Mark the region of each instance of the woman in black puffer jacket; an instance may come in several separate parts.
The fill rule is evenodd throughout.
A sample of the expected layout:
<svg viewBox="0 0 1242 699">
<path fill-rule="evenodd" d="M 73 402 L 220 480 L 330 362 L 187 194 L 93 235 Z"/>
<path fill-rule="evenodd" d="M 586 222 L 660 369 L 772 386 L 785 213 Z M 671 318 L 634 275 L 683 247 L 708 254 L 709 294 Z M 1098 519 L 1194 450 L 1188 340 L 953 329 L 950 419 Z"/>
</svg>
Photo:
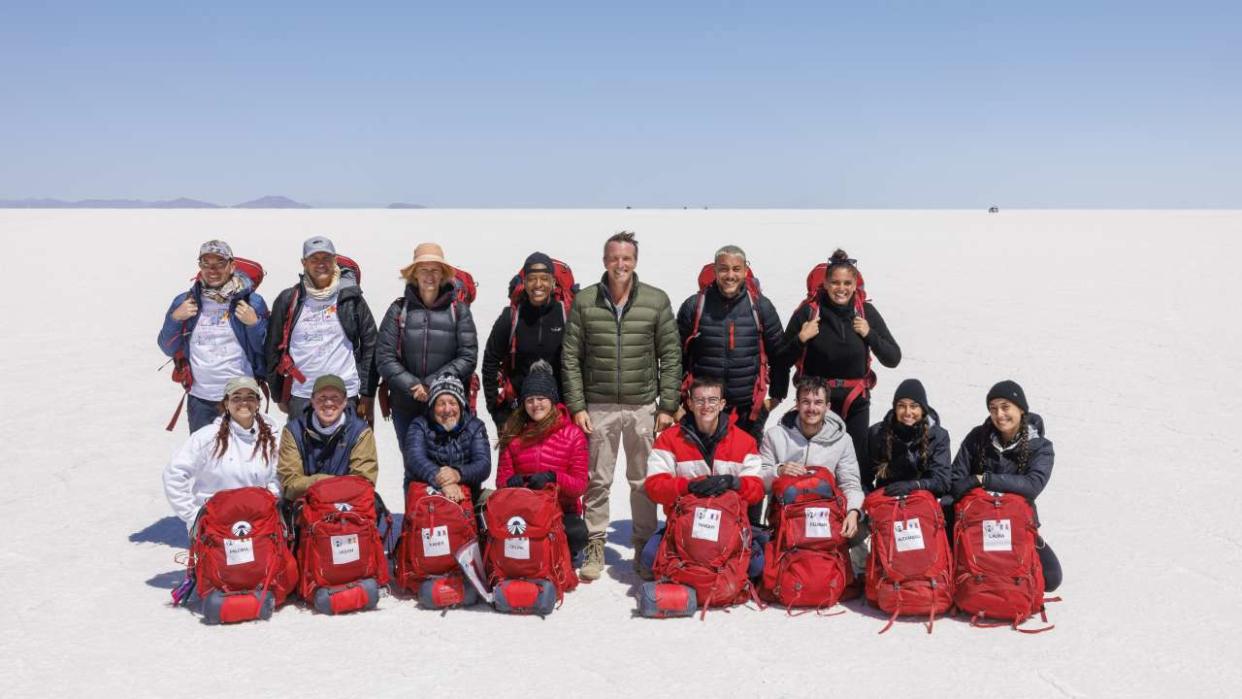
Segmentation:
<svg viewBox="0 0 1242 699">
<path fill-rule="evenodd" d="M 948 492 L 951 483 L 950 436 L 939 424 L 939 416 L 929 405 L 923 385 L 916 379 L 907 379 L 898 386 L 893 399 L 893 407 L 882 421 L 871 426 L 868 440 L 867 471 L 874 474 L 874 483 L 863 483 L 865 490 L 882 489 L 886 495 L 897 497 L 906 495 L 915 490 L 928 490 L 937 498 Z"/>
<path fill-rule="evenodd" d="M 983 488 L 988 491 L 1018 494 L 1027 499 L 1034 509 L 1036 499 L 1050 480 L 1054 459 L 1053 443 L 1045 436 L 1044 424 L 1040 416 L 1029 412 L 1023 389 L 1016 382 L 1007 380 L 996 384 L 987 394 L 988 420 L 971 430 L 962 443 L 953 462 L 952 497 L 956 501 L 975 488 Z M 1055 590 L 1062 580 L 1061 566 L 1053 551 L 1040 535 L 1035 542 L 1043 568 L 1046 593 Z M 1039 524 L 1038 511 L 1035 509 L 1035 521 Z"/>
<path fill-rule="evenodd" d="M 416 247 L 413 262 L 400 272 L 407 282 L 404 295 L 390 306 L 381 323 L 376 350 L 377 368 L 387 387 L 393 421 L 399 444 L 403 452 L 410 423 L 414 418 L 427 412 L 430 382 L 437 375 L 447 372 L 457 376 L 466 387 L 470 385 L 478 357 L 477 333 L 468 305 L 456 299 L 455 269 L 446 263 L 441 246 L 424 242 Z"/>
</svg>

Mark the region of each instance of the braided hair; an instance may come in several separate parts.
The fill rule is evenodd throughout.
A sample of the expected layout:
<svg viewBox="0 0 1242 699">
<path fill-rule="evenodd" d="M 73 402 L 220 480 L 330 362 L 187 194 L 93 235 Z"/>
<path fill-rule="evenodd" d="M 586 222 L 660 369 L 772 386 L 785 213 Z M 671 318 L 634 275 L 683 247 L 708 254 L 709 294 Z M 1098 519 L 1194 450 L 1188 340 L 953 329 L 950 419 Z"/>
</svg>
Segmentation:
<svg viewBox="0 0 1242 699">
<path fill-rule="evenodd" d="M 1004 443 L 1001 435 L 989 419 L 985 420 L 985 425 L 988 429 L 984 433 L 972 465 L 972 473 L 976 475 L 985 473 L 985 455 L 989 444 L 994 438 L 1003 448 L 1016 444 L 1017 473 L 1022 474 L 1027 473 L 1030 451 L 1028 429 L 1028 415 L 1024 411 L 1020 418 L 1016 436 L 1008 444 Z"/>
<path fill-rule="evenodd" d="M 261 449 L 263 460 L 266 462 L 270 461 L 276 452 L 277 445 L 275 437 L 268 423 L 256 414 L 255 421 L 258 432 L 258 436 L 251 458 L 259 454 Z M 213 455 L 217 460 L 224 456 L 228 449 L 231 418 L 227 410 L 223 410 L 221 425 L 216 435 Z"/>
<path fill-rule="evenodd" d="M 893 426 L 895 415 L 891 415 L 883 421 L 884 429 L 884 435 L 879 464 L 875 471 L 875 478 L 880 479 L 888 479 L 892 454 L 892 445 L 894 437 Z M 925 411 L 923 417 L 917 425 L 919 444 L 919 460 L 914 464 L 917 478 L 921 478 L 926 471 L 929 463 L 930 445 L 930 422 L 928 416 Z"/>
</svg>

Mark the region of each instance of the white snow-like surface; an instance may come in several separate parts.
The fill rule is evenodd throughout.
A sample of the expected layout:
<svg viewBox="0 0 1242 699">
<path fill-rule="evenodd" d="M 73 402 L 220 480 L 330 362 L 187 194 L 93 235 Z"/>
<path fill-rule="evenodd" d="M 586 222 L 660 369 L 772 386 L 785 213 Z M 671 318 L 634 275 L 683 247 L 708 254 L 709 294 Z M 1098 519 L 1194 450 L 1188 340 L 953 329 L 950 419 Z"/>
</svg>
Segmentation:
<svg viewBox="0 0 1242 699">
<path fill-rule="evenodd" d="M 1242 326 L 1237 319 L 1242 213 L 1231 211 L 691 211 L 219 211 L 0 211 L 6 290 L 0 300 L 6 330 L 0 356 L 3 544 L 0 548 L 0 694 L 177 696 L 540 695 L 823 696 L 843 691 L 862 696 L 1224 695 L 1241 681 L 1242 553 L 1236 494 Z M 997 379 L 1016 378 L 1046 422 L 1058 456 L 1054 476 L 1039 502 L 1045 535 L 1064 563 L 1063 602 L 1050 607 L 1056 630 L 1034 636 L 942 619 L 931 636 L 913 619 L 878 637 L 880 615 L 851 603 L 846 614 L 829 618 L 741 608 L 689 620 L 635 619 L 627 520 L 610 542 L 606 576 L 568 595 L 563 607 L 547 619 L 507 617 L 481 608 L 438 614 L 390 596 L 374 612 L 331 619 L 289 604 L 269 622 L 210 628 L 168 602 L 185 531 L 172 517 L 160 487 L 160 469 L 188 432 L 162 430 L 179 395 L 154 341 L 170 297 L 187 287 L 200 242 L 220 236 L 270 272 L 261 292 L 269 302 L 296 277 L 302 239 L 323 233 L 362 264 L 366 294 L 377 317 L 401 290 L 397 273 L 419 241 L 436 240 L 483 284 L 474 311 L 484 339 L 503 302 L 505 284 L 526 254 L 538 248 L 570 262 L 584 284 L 598 280 L 602 239 L 621 228 L 638 231 L 640 277 L 667 290 L 676 304 L 692 292 L 696 272 L 724 242 L 742 244 L 784 320 L 802 295 L 804 272 L 839 244 L 860 260 L 870 293 L 904 351 L 898 370 L 879 369 L 875 403 L 884 407 L 901 378 L 921 377 L 956 444 L 985 414 L 984 393 Z M 400 510 L 401 463 L 390 423 L 378 425 L 381 495 Z M 629 518 L 623 477 L 613 488 L 614 520 Z"/>
</svg>

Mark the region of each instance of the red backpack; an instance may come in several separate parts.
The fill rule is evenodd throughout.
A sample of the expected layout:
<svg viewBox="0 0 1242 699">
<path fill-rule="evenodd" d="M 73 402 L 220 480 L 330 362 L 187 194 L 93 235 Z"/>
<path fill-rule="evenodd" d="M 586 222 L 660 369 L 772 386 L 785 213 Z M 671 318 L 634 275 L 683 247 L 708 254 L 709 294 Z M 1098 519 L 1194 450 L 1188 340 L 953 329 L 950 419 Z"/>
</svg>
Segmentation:
<svg viewBox="0 0 1242 699">
<path fill-rule="evenodd" d="M 298 560 L 301 572 L 300 594 L 322 612 L 336 614 L 375 607 L 378 597 L 378 588 L 389 582 L 388 563 L 377 524 L 376 497 L 372 483 L 361 476 L 347 475 L 321 479 L 312 484 L 298 504 Z"/>
<path fill-rule="evenodd" d="M 871 521 L 871 548 L 866 567 L 866 594 L 869 601 L 892 615 L 880 633 L 887 631 L 900 614 L 928 615 L 927 630 L 931 633 L 935 615 L 947 612 L 953 605 L 953 581 L 952 560 L 946 536 L 944 514 L 937 499 L 928 491 L 916 490 L 904 497 L 888 497 L 879 489 L 866 496 L 864 507 Z"/>
<path fill-rule="evenodd" d="M 1036 551 L 1037 527 L 1033 510 L 1024 497 L 1015 494 L 986 492 L 982 489 L 973 489 L 955 505 L 954 545 L 956 576 L 954 602 L 957 608 L 972 615 L 971 625 L 981 626 L 1009 625 L 1028 634 L 1050 630 L 1053 626 L 1032 630 L 1017 627 L 1037 612 L 1046 621 L 1042 565 Z M 1002 623 L 985 623 L 988 618 Z"/>
<path fill-rule="evenodd" d="M 206 502 L 196 523 L 188 561 L 189 569 L 196 579 L 198 595 L 204 599 L 204 614 L 208 623 L 229 623 L 269 617 L 273 609 L 283 603 L 298 581 L 298 568 L 288 544 L 288 535 L 279 511 L 276 497 L 264 487 L 247 487 L 220 491 Z"/>
<path fill-rule="evenodd" d="M 181 413 L 194 381 L 188 356 L 185 346 L 189 341 L 187 329 L 188 319 L 181 322 L 181 331 L 176 337 L 183 340 L 182 345 L 174 354 L 172 359 L 173 367 L 170 379 L 183 387 L 184 392 L 169 422 L 166 426 L 166 431 L 173 431 Z M 233 261 L 235 270 L 247 276 L 253 282 L 252 291 L 257 290 L 265 276 L 265 271 L 260 263 L 244 258 L 235 257 Z M 201 271 L 192 279 L 196 285 L 201 281 Z M 266 395 L 266 383 L 259 382 Z M 189 291 L 192 297 L 194 287 Z"/>
<path fill-rule="evenodd" d="M 769 363 L 763 338 L 764 328 L 758 309 L 758 301 L 761 295 L 759 282 L 748 265 L 744 289 L 750 302 L 752 315 L 759 337 L 759 368 L 752 397 L 751 409 L 749 419 L 756 420 L 762 410 L 769 386 Z M 691 331 L 683 344 L 682 350 L 683 356 L 688 354 L 692 343 L 699 335 L 700 323 L 705 303 L 706 291 L 715 281 L 715 263 L 709 263 L 702 268 L 698 277 L 698 290 Z M 683 400 L 688 399 L 689 389 L 695 377 L 688 371 L 681 385 Z M 732 350 L 734 340 L 732 325 L 729 329 L 729 345 Z"/>
<path fill-rule="evenodd" d="M 837 487 L 831 470 L 813 465 L 804 476 L 781 476 L 772 483 L 772 497 L 768 517 L 774 533 L 766 546 L 763 585 L 765 597 L 785 606 L 789 612 L 796 607 L 823 609 L 837 604 L 853 577 L 848 552 L 848 541 L 840 534 L 846 513 L 846 500 Z"/>
<path fill-rule="evenodd" d="M 454 301 L 449 305 L 455 325 L 458 317 L 457 303 L 462 303 L 469 307 L 477 297 L 477 284 L 471 274 L 459 268 L 455 268 L 455 276 L 453 280 L 454 292 Z M 405 305 L 405 296 L 397 298 L 394 303 L 400 304 L 400 310 L 397 316 L 396 327 L 396 343 L 395 354 L 399 361 L 403 359 L 403 338 L 407 312 Z M 392 413 L 386 383 L 382 378 L 378 390 L 378 401 L 382 417 L 388 419 Z M 476 412 L 477 396 L 480 386 L 480 382 L 477 374 L 472 374 L 467 389 L 469 408 L 472 413 Z"/>
<path fill-rule="evenodd" d="M 864 377 L 851 379 L 827 378 L 828 388 L 849 388 L 850 392 L 846 395 L 840 415 L 847 416 L 852 405 L 858 398 L 867 396 L 877 382 L 877 378 L 872 368 L 872 356 L 870 350 L 866 354 L 866 372 Z M 827 274 L 828 263 L 819 263 L 809 272 L 806 279 L 806 297 L 793 312 L 795 316 L 804 306 L 810 309 L 808 320 L 818 317 L 820 308 L 818 296 Z M 868 301 L 862 274 L 856 270 L 856 287 L 853 297 L 853 309 L 856 316 L 865 319 L 865 306 Z M 795 363 L 794 383 L 801 378 L 808 349 L 804 346 L 803 351 Z"/>
<path fill-rule="evenodd" d="M 516 342 L 516 332 L 522 296 L 525 292 L 525 272 L 521 269 L 511 280 L 509 286 L 510 316 L 510 326 L 508 352 L 499 369 L 496 407 L 502 407 L 517 399 L 518 394 L 511 380 L 515 368 L 514 363 L 517 351 Z M 556 284 L 551 298 L 561 306 L 563 321 L 568 321 L 574 298 L 579 289 L 569 265 L 562 261 L 553 259 L 553 274 Z"/>
<path fill-rule="evenodd" d="M 550 585 L 553 604 L 561 602 L 564 592 L 573 590 L 578 585 L 578 577 L 573 568 L 563 523 L 563 512 L 558 500 L 559 490 L 554 484 L 539 490 L 517 487 L 501 488 L 488 497 L 484 518 L 488 533 L 485 559 L 490 582 L 496 589 L 499 610 L 510 611 L 501 604 L 514 598 L 514 594 L 505 594 L 509 582 L 522 582 L 524 588 L 534 583 L 546 591 Z M 548 614 L 547 595 L 536 593 L 534 599 L 526 599 L 527 590 L 521 590 L 524 603 L 514 604 L 511 612 Z"/>
<path fill-rule="evenodd" d="M 284 378 L 279 402 L 286 403 L 290 400 L 293 382 L 304 383 L 307 378 L 293 362 L 290 351 L 290 340 L 293 327 L 296 321 L 302 300 L 303 286 L 300 282 L 295 286 L 285 314 L 281 339 L 277 347 L 280 356 L 275 367 L 275 372 Z M 343 270 L 351 271 L 357 284 L 361 285 L 361 273 L 359 264 L 351 258 L 343 255 L 336 255 L 337 266 Z"/>
<path fill-rule="evenodd" d="M 457 581 L 445 583 L 456 589 L 468 585 L 460 569 L 456 556 L 461 549 L 477 541 L 478 535 L 468 490 L 462 485 L 466 498 L 460 503 L 450 500 L 435 488 L 420 482 L 412 482 L 407 490 L 405 516 L 395 554 L 395 585 L 416 594 L 424 582 L 433 577 L 452 577 Z"/>
<path fill-rule="evenodd" d="M 736 491 L 730 490 L 717 497 L 702 497 L 690 494 L 679 497 L 668 515 L 666 526 L 652 569 L 654 576 L 694 588 L 697 603 L 704 617 L 710 607 L 729 606 L 744 602 L 755 594 L 747 575 L 751 552 L 751 528 L 747 514 L 748 507 Z"/>
</svg>

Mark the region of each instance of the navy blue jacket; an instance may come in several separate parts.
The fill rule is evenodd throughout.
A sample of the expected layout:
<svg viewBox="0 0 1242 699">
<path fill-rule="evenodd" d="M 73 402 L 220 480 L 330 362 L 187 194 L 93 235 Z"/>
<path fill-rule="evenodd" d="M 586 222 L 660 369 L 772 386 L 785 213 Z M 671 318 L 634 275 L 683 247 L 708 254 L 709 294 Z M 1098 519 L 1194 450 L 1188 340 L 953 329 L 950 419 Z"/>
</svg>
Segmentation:
<svg viewBox="0 0 1242 699">
<path fill-rule="evenodd" d="M 236 273 L 243 281 L 244 288 L 230 300 L 229 323 L 251 366 L 257 380 L 266 380 L 266 366 L 264 354 L 264 344 L 267 331 L 269 314 L 266 302 L 254 289 L 251 281 L 244 273 Z M 161 350 L 167 357 L 172 357 L 179 351 L 184 351 L 188 360 L 189 354 L 188 343 L 198 320 L 198 314 L 183 321 L 172 320 L 171 314 L 188 296 L 192 296 L 197 306 L 202 307 L 202 283 L 196 280 L 190 290 L 177 295 L 166 312 L 163 324 L 157 340 Z M 247 326 L 238 319 L 234 311 L 238 302 L 244 300 L 256 311 L 258 322 L 253 326 Z"/>
<path fill-rule="evenodd" d="M 938 414 L 933 410 L 927 412 L 928 455 L 925 460 L 922 455 L 922 431 L 919 427 L 907 428 L 896 422 L 894 413 L 891 409 L 883 420 L 871 426 L 869 432 L 867 462 L 863 472 L 874 474 L 882 462 L 886 439 L 885 425 L 894 425 L 886 476 L 875 475 L 874 488 L 881 488 L 895 482 L 914 480 L 921 481 L 919 488 L 931 491 L 937 498 L 949 491 L 952 475 L 950 459 L 950 436 L 939 424 Z M 864 488 L 870 492 L 872 484 L 864 483 Z"/>
<path fill-rule="evenodd" d="M 314 427 L 312 419 L 313 409 L 308 407 L 304 413 L 290 419 L 286 427 L 293 438 L 300 454 L 305 476 L 323 474 L 337 476 L 349 474 L 350 456 L 360 436 L 370 427 L 364 419 L 358 417 L 353 407 L 346 407 L 345 425 L 331 435 L 321 435 Z"/>
<path fill-rule="evenodd" d="M 952 465 L 952 495 L 958 500 L 970 490 L 981 485 L 975 475 L 983 474 L 982 487 L 990 491 L 1020 494 L 1033 503 L 1049 481 L 1054 462 L 1053 442 L 1045 437 L 1045 426 L 1039 414 L 1027 413 L 1028 454 L 1025 469 L 1019 469 L 1019 451 L 1016 443 L 1003 448 L 989 420 L 971 430 L 960 446 Z"/>
<path fill-rule="evenodd" d="M 479 487 L 491 474 L 491 454 L 486 427 L 480 419 L 463 410 L 463 417 L 453 429 L 448 431 L 428 416 L 419 416 L 411 422 L 406 436 L 404 457 L 405 473 L 403 492 L 411 481 L 433 484 L 436 473 L 441 466 L 449 466 L 459 471 L 462 483 L 477 493 Z"/>
</svg>

